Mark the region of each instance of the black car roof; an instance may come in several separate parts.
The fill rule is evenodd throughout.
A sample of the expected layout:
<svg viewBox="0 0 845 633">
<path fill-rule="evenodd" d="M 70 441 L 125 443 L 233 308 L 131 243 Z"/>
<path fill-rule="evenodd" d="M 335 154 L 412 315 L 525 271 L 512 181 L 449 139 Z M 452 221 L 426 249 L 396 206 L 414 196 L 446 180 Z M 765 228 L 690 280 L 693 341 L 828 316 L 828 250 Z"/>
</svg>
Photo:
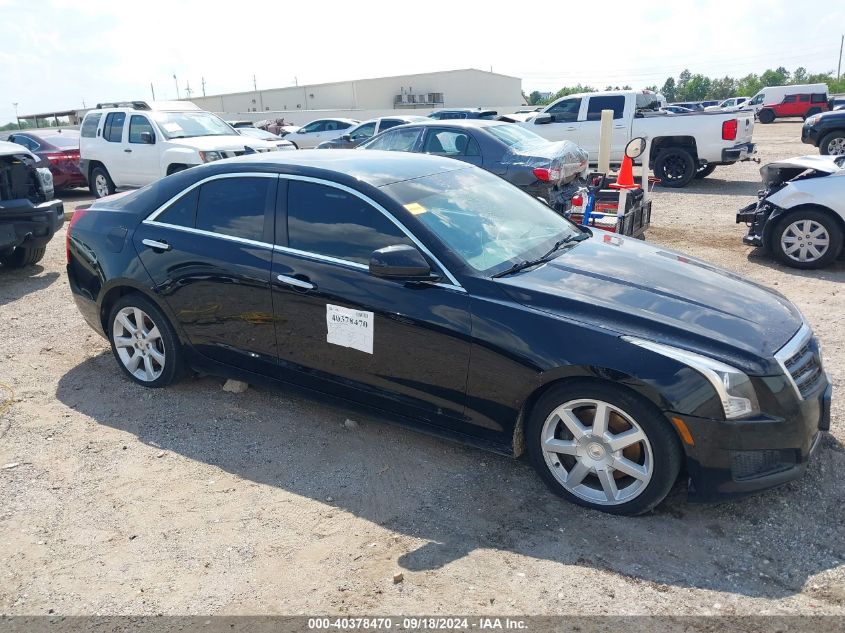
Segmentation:
<svg viewBox="0 0 845 633">
<path fill-rule="evenodd" d="M 390 129 L 393 130 L 401 127 L 422 126 L 450 127 L 473 128 L 482 128 L 500 125 L 514 125 L 505 121 L 485 119 L 448 119 L 442 120 L 428 119 L 424 121 L 417 121 L 406 124 L 403 126 L 397 126 Z"/>
</svg>

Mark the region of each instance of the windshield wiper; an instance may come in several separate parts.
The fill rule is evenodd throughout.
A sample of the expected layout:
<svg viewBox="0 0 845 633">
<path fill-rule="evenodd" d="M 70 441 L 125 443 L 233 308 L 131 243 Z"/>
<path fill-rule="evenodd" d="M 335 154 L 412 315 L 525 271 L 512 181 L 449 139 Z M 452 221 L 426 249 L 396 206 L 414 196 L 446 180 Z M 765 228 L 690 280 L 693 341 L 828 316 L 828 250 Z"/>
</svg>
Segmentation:
<svg viewBox="0 0 845 633">
<path fill-rule="evenodd" d="M 555 252 L 568 243 L 576 243 L 585 240 L 591 236 L 587 233 L 581 233 L 577 234 L 571 234 L 559 240 L 542 256 L 538 258 L 530 260 L 524 260 L 513 265 L 507 269 L 493 275 L 492 278 L 500 278 L 540 264 L 548 261 Z"/>
</svg>

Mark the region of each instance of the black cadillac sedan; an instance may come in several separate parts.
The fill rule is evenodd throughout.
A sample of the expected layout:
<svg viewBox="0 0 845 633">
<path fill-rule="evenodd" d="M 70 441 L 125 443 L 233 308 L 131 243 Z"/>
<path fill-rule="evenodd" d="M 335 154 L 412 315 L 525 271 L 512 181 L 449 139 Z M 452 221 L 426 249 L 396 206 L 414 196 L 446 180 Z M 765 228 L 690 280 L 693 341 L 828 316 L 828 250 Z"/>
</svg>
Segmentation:
<svg viewBox="0 0 845 633">
<path fill-rule="evenodd" d="M 531 196 L 486 171 L 447 158 L 357 150 L 315 151 L 247 155 L 182 171 L 137 191 L 101 200 L 74 216 L 68 231 L 68 275 L 75 302 L 88 323 L 110 341 L 119 369 L 133 381 L 152 388 L 171 384 L 190 368 L 251 381 L 274 379 L 377 408 L 394 420 L 502 453 L 526 454 L 553 491 L 576 503 L 616 514 L 641 514 L 662 501 L 682 471 L 694 499 L 733 497 L 797 478 L 829 425 L 830 387 L 815 338 L 797 309 L 781 295 L 705 263 L 637 240 L 577 228 Z"/>
<path fill-rule="evenodd" d="M 588 168 L 588 153 L 570 141 L 551 142 L 530 131 L 511 123 L 486 120 L 470 119 L 443 121 L 429 120 L 395 127 L 358 146 L 359 149 L 414 152 L 448 157 L 479 166 L 503 178 L 533 196 L 541 198 L 555 206 L 562 203 L 564 211 L 568 209 L 570 198 L 577 188 L 565 188 Z"/>
</svg>

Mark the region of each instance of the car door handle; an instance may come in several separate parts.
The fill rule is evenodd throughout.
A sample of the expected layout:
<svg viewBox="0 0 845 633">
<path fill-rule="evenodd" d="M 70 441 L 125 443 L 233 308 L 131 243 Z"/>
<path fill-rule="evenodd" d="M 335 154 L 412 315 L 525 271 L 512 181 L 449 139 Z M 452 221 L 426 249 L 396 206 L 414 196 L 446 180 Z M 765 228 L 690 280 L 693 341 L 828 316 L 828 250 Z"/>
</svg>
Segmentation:
<svg viewBox="0 0 845 633">
<path fill-rule="evenodd" d="M 614 129 L 626 129 L 626 126 L 622 125 L 617 125 L 619 126 L 614 126 Z"/>
<path fill-rule="evenodd" d="M 129 153 L 130 153 L 134 150 L 130 149 L 124 149 L 124 152 Z"/>
<path fill-rule="evenodd" d="M 277 280 L 283 283 L 300 289 L 307 290 L 313 290 L 316 286 L 310 282 L 297 278 L 279 274 L 277 276 Z"/>
<path fill-rule="evenodd" d="M 172 246 L 167 243 L 167 242 L 150 239 L 143 239 L 142 244 L 151 248 L 155 250 L 164 251 L 168 251 L 172 249 Z"/>
</svg>

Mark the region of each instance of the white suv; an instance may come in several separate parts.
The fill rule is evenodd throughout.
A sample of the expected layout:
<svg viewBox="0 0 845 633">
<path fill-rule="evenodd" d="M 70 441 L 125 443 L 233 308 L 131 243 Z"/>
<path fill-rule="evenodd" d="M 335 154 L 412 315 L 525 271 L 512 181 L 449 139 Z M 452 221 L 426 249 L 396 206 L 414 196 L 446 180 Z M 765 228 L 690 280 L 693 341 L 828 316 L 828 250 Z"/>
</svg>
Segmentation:
<svg viewBox="0 0 845 633">
<path fill-rule="evenodd" d="M 242 136 L 220 118 L 188 102 L 161 102 L 149 104 L 141 101 L 128 102 L 101 104 L 86 114 L 81 127 L 80 140 L 80 168 L 87 178 L 92 192 L 99 198 L 113 193 L 117 190 L 140 187 L 155 181 L 162 177 L 196 165 L 249 153 L 275 151 L 276 144 Z"/>
</svg>

